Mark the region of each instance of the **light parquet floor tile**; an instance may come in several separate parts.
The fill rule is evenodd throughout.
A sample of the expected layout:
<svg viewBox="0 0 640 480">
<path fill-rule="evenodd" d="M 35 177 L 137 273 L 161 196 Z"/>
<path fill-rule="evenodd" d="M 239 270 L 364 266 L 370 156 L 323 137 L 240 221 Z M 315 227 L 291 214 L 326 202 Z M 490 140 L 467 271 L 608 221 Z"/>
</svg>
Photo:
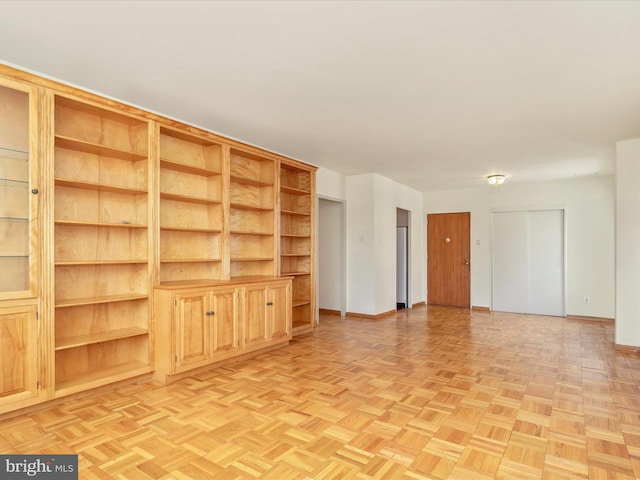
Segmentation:
<svg viewBox="0 0 640 480">
<path fill-rule="evenodd" d="M 78 453 L 81 479 L 173 479 L 376 480 L 512 479 L 581 480 L 640 478 L 640 355 L 614 350 L 614 324 L 428 306 L 407 310 L 377 321 L 326 316 L 313 333 L 294 339 L 288 347 L 189 377 L 164 387 L 150 382 L 135 384 L 59 404 L 0 422 L 0 452 L 5 453 Z"/>
</svg>

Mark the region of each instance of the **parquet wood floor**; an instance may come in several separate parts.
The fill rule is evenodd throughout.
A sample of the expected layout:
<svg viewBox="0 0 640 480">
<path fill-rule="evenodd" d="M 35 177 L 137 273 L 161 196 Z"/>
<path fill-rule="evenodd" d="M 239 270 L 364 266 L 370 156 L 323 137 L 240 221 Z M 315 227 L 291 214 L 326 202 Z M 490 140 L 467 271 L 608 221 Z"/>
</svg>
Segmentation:
<svg viewBox="0 0 640 480">
<path fill-rule="evenodd" d="M 419 307 L 379 321 L 323 317 L 315 333 L 294 339 L 290 346 L 160 387 L 147 381 L 3 421 L 0 425 L 0 450 L 4 453 L 78 453 L 81 479 L 358 479 L 632 479 L 640 477 L 640 356 L 614 350 L 613 324 L 501 313 L 476 313 L 468 310 L 439 307 Z"/>
</svg>

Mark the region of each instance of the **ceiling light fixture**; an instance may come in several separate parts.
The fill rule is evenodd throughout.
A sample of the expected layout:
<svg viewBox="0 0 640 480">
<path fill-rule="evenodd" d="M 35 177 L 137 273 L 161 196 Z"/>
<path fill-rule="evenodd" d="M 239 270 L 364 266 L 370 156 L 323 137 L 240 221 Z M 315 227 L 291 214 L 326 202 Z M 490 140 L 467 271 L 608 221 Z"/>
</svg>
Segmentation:
<svg viewBox="0 0 640 480">
<path fill-rule="evenodd" d="M 505 180 L 505 176 L 500 174 L 496 174 L 498 175 L 491 175 L 487 177 L 487 180 L 489 184 L 494 186 L 498 186 L 503 184 Z"/>
</svg>

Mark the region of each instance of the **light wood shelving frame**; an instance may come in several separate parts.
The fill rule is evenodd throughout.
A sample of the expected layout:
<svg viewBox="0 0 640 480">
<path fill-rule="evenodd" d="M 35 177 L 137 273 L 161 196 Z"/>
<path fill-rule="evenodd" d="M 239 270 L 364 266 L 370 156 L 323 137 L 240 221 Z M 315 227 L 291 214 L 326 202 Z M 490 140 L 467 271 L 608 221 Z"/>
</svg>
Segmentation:
<svg viewBox="0 0 640 480">
<path fill-rule="evenodd" d="M 286 344 L 293 335 L 309 332 L 315 327 L 315 167 L 296 160 L 8 66 L 0 65 L 0 87 L 28 95 L 28 129 L 20 133 L 29 161 L 28 176 L 20 181 L 35 193 L 29 196 L 28 237 L 9 234 L 28 259 L 27 277 L 18 288 L 0 289 L 0 319 L 16 331 L 13 341 L 32 345 L 22 358 L 23 376 L 7 380 L 7 390 L 20 383 L 17 394 L 4 393 L 0 381 L 0 414 L 113 383 L 151 377 L 169 350 L 157 330 L 156 318 L 165 301 L 177 292 L 205 291 L 211 305 L 222 305 L 236 331 L 223 322 L 211 326 L 211 354 L 206 364 L 254 350 L 243 336 L 246 331 L 269 332 L 269 341 L 257 341 L 255 349 Z M 278 309 L 265 309 L 259 302 L 273 303 L 275 298 Z M 250 292 L 255 301 L 242 297 Z M 0 162 L 0 170 L 9 164 Z"/>
</svg>

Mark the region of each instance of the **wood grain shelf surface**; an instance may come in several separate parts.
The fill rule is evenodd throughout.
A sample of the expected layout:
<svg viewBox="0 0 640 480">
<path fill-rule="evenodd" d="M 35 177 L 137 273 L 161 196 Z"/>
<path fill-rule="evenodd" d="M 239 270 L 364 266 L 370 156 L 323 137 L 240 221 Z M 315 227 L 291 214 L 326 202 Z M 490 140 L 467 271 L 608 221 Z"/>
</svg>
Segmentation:
<svg viewBox="0 0 640 480">
<path fill-rule="evenodd" d="M 305 305 L 310 305 L 310 300 L 308 299 L 295 299 L 295 297 L 292 301 L 292 305 L 295 309 L 295 307 L 299 307 Z"/>
<path fill-rule="evenodd" d="M 245 177 L 235 175 L 231 175 L 229 180 L 233 183 L 252 186 L 261 187 L 269 187 L 273 186 L 273 182 L 267 182 Z"/>
<path fill-rule="evenodd" d="M 57 351 L 92 344 L 106 342 L 114 340 L 149 334 L 148 329 L 146 329 L 135 327 L 130 327 L 104 332 L 99 332 L 92 334 L 58 338 L 56 342 L 55 350 Z"/>
<path fill-rule="evenodd" d="M 56 225 L 95 227 L 104 228 L 113 228 L 136 229 L 146 229 L 149 227 L 144 224 L 139 224 L 124 222 L 118 223 L 85 221 L 67 220 L 56 219 L 55 222 Z"/>
<path fill-rule="evenodd" d="M 230 230 L 229 234 L 234 235 L 238 235 L 259 236 L 263 236 L 272 237 L 273 233 L 272 232 L 252 231 L 248 231 Z"/>
<path fill-rule="evenodd" d="M 80 375 L 74 377 L 69 379 L 58 380 L 56 384 L 55 398 L 59 398 L 86 390 L 88 386 L 95 388 L 112 383 L 145 374 L 151 372 L 151 366 L 142 362 L 133 361 L 125 363 L 106 369 Z"/>
<path fill-rule="evenodd" d="M 280 186 L 280 191 L 285 193 L 289 193 L 297 195 L 309 195 L 311 191 L 298 188 L 283 185 Z"/>
<path fill-rule="evenodd" d="M 230 203 L 230 208 L 233 209 L 241 210 L 256 211 L 260 212 L 262 211 L 266 212 L 270 212 L 274 211 L 272 207 L 266 207 L 248 204 L 239 203 L 235 202 Z"/>
<path fill-rule="evenodd" d="M 69 149 L 106 157 L 116 158 L 121 160 L 136 161 L 148 159 L 146 155 L 131 151 L 118 149 L 65 136 L 59 135 L 55 135 L 55 146 L 57 147 Z"/>
<path fill-rule="evenodd" d="M 213 263 L 217 262 L 221 262 L 223 260 L 220 258 L 163 258 L 159 261 L 162 263 L 205 263 L 209 262 Z"/>
<path fill-rule="evenodd" d="M 144 259 L 123 259 L 119 260 L 113 259 L 102 259 L 104 260 L 97 259 L 95 260 L 89 259 L 85 260 L 63 261 L 56 261 L 54 265 L 56 266 L 93 265 L 134 265 L 138 264 L 143 265 L 148 263 L 148 260 Z"/>
<path fill-rule="evenodd" d="M 202 176 L 209 177 L 221 175 L 220 171 L 213 170 L 190 165 L 166 159 L 160 158 L 160 167 L 185 173 Z"/>
<path fill-rule="evenodd" d="M 108 303 L 129 301 L 145 299 L 149 298 L 148 294 L 140 294 L 133 293 L 129 294 L 92 297 L 74 299 L 56 300 L 55 305 L 56 308 L 64 308 L 77 306 L 101 304 Z"/>
<path fill-rule="evenodd" d="M 310 238 L 310 235 L 306 234 L 297 234 L 281 233 L 280 235 L 281 237 L 296 238 Z"/>
<path fill-rule="evenodd" d="M 233 257 L 229 260 L 232 262 L 256 262 L 273 261 L 275 257 Z"/>
<path fill-rule="evenodd" d="M 308 216 L 312 215 L 308 212 L 296 211 L 291 210 L 287 210 L 281 209 L 280 212 L 282 214 L 296 216 Z"/>
<path fill-rule="evenodd" d="M 80 180 L 64 178 L 55 178 L 55 185 L 81 189 L 129 195 L 139 195 L 149 193 L 145 190 L 124 186 L 110 185 L 102 183 L 92 182 Z"/>
<path fill-rule="evenodd" d="M 219 200 L 212 199 L 181 194 L 177 194 L 165 192 L 160 192 L 160 199 L 172 200 L 189 203 L 203 204 L 208 205 L 212 205 L 221 204 L 221 201 Z"/>
<path fill-rule="evenodd" d="M 180 232 L 201 233 L 205 233 L 218 234 L 223 232 L 220 228 L 209 228 L 193 227 L 191 226 L 187 227 L 177 226 L 161 225 L 160 228 L 161 231 L 176 231 Z"/>
</svg>

